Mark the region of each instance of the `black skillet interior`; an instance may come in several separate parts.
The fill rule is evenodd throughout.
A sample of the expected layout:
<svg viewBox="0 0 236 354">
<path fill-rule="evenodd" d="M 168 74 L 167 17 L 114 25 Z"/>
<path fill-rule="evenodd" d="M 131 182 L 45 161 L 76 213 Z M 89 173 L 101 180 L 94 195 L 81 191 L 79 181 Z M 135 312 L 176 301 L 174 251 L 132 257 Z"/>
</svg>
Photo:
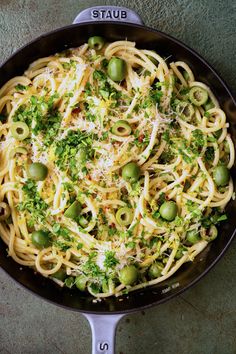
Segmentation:
<svg viewBox="0 0 236 354">
<path fill-rule="evenodd" d="M 236 105 L 226 86 L 208 64 L 193 51 L 178 41 L 164 34 L 146 27 L 129 24 L 107 23 L 93 23 L 69 26 L 44 35 L 27 45 L 10 58 L 0 69 L 0 87 L 9 79 L 24 72 L 30 63 L 37 59 L 71 47 L 75 47 L 85 42 L 92 35 L 102 35 L 110 41 L 124 39 L 135 41 L 140 48 L 154 49 L 164 57 L 170 57 L 168 61 L 182 60 L 189 64 L 193 71 L 197 80 L 207 83 L 212 89 L 226 113 L 228 119 L 231 123 L 231 132 L 236 142 Z M 82 294 L 77 291 L 59 287 L 50 280 L 34 274 L 31 269 L 19 266 L 7 255 L 4 243 L 0 242 L 0 265 L 9 275 L 34 293 L 46 299 L 62 306 L 84 312 L 109 313 L 132 311 L 165 301 L 186 289 L 202 277 L 216 262 L 224 252 L 232 239 L 236 226 L 236 201 L 231 201 L 227 208 L 228 221 L 221 226 L 218 238 L 191 263 L 186 264 L 173 276 L 168 280 L 154 287 L 135 292 L 121 298 L 110 298 L 100 302 L 94 303 L 92 297 Z"/>
</svg>

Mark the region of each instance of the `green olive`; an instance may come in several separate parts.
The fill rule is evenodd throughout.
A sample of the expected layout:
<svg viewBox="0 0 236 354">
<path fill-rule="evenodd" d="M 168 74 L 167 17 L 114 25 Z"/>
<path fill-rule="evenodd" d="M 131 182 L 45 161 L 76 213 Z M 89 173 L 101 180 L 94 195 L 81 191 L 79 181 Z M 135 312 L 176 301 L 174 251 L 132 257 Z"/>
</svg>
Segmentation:
<svg viewBox="0 0 236 354">
<path fill-rule="evenodd" d="M 122 176 L 125 180 L 130 182 L 131 183 L 138 181 L 139 177 L 141 172 L 139 166 L 134 162 L 128 162 L 122 169 Z"/>
<path fill-rule="evenodd" d="M 70 206 L 65 212 L 64 215 L 69 218 L 74 219 L 76 219 L 79 215 L 81 211 L 81 205 L 78 201 L 74 201 Z"/>
<path fill-rule="evenodd" d="M 77 153 L 76 156 L 76 158 L 79 163 L 84 164 L 86 162 L 87 158 L 87 153 L 85 148 L 80 148 Z"/>
<path fill-rule="evenodd" d="M 116 122 L 112 128 L 111 131 L 114 135 L 121 136 L 127 136 L 131 134 L 132 130 L 129 124 L 124 120 L 120 120 Z"/>
<path fill-rule="evenodd" d="M 194 244 L 198 242 L 199 240 L 200 242 L 200 238 L 199 233 L 197 230 L 191 230 L 186 233 L 186 237 L 187 241 L 191 244 Z"/>
<path fill-rule="evenodd" d="M 88 226 L 89 222 L 83 215 L 78 219 L 80 220 L 78 220 L 81 227 L 86 228 Z"/>
<path fill-rule="evenodd" d="M 76 276 L 75 283 L 76 287 L 81 291 L 85 291 L 86 287 L 86 286 L 88 279 L 85 275 L 81 275 L 77 277 Z"/>
<path fill-rule="evenodd" d="M 222 134 L 222 129 L 220 129 L 216 131 L 212 134 L 214 135 L 216 139 L 220 139 L 219 138 Z"/>
<path fill-rule="evenodd" d="M 189 98 L 192 103 L 196 106 L 200 106 L 206 103 L 208 99 L 208 92 L 204 89 L 200 87 L 195 86 L 191 88 L 189 92 Z"/>
<path fill-rule="evenodd" d="M 195 112 L 194 108 L 190 103 L 183 101 L 179 101 L 176 107 L 176 111 L 177 113 L 180 117 L 181 118 L 187 122 L 191 120 Z"/>
<path fill-rule="evenodd" d="M 49 233 L 47 231 L 39 230 L 38 231 L 34 231 L 31 236 L 32 243 L 38 248 L 40 249 L 49 247 L 51 243 L 49 236 Z"/>
<path fill-rule="evenodd" d="M 59 269 L 56 273 L 52 274 L 52 277 L 57 279 L 61 281 L 64 281 L 66 277 L 66 273 L 64 269 Z"/>
<path fill-rule="evenodd" d="M 32 163 L 28 168 L 29 177 L 33 180 L 37 181 L 41 181 L 45 180 L 48 174 L 48 170 L 47 166 L 41 163 L 37 162 L 36 163 Z"/>
<path fill-rule="evenodd" d="M 161 206 L 159 211 L 162 218 L 168 221 L 170 221 L 174 220 L 177 214 L 177 210 L 178 211 L 176 203 L 173 201 L 167 201 L 169 202 L 164 202 Z"/>
<path fill-rule="evenodd" d="M 133 219 L 133 210 L 127 207 L 121 207 L 116 213 L 116 219 L 118 223 L 122 226 L 125 226 L 130 225 Z"/>
<path fill-rule="evenodd" d="M 183 254 L 183 249 L 178 249 L 175 255 L 175 259 L 179 259 L 182 258 Z"/>
<path fill-rule="evenodd" d="M 207 236 L 206 232 L 202 232 L 201 235 L 202 239 L 203 239 L 209 242 L 214 240 L 217 236 L 218 235 L 218 231 L 215 225 L 211 225 L 209 231 L 208 229 L 208 234 Z"/>
<path fill-rule="evenodd" d="M 101 50 L 105 43 L 105 41 L 103 37 L 99 36 L 93 36 L 88 39 L 88 44 L 91 49 L 100 50 Z"/>
<path fill-rule="evenodd" d="M 13 148 L 10 152 L 9 157 L 10 159 L 14 158 L 16 154 L 25 154 L 23 155 L 27 154 L 27 149 L 23 147 L 15 147 L 17 148 Z"/>
<path fill-rule="evenodd" d="M 10 208 L 8 204 L 4 202 L 0 202 L 0 210 L 1 214 L 0 217 L 0 221 L 3 221 L 8 219 L 11 213 L 11 212 Z"/>
<path fill-rule="evenodd" d="M 137 268 L 133 265 L 128 265 L 130 266 L 125 266 L 125 267 L 121 269 L 119 277 L 120 282 L 125 285 L 132 285 L 137 281 L 138 277 L 138 272 Z"/>
<path fill-rule="evenodd" d="M 117 81 L 117 82 L 121 81 L 125 78 L 126 72 L 126 65 L 125 61 L 119 58 L 115 57 L 114 57 L 109 60 L 107 71 L 108 69 L 108 75 L 113 81 Z"/>
<path fill-rule="evenodd" d="M 148 273 L 149 277 L 153 279 L 156 278 L 160 277 L 161 275 L 161 273 L 164 267 L 162 263 L 160 262 L 154 262 L 150 267 Z"/>
<path fill-rule="evenodd" d="M 29 135 L 29 128 L 26 123 L 18 121 L 11 124 L 10 129 L 11 133 L 14 138 L 18 140 L 22 140 L 26 139 Z"/>
<path fill-rule="evenodd" d="M 229 169 L 225 166 L 216 166 L 213 172 L 213 177 L 215 182 L 217 186 L 225 186 L 229 183 L 230 175 Z"/>
<path fill-rule="evenodd" d="M 67 278 L 66 278 L 64 282 L 66 287 L 71 288 L 74 286 L 75 282 L 75 278 L 71 276 Z"/>
</svg>

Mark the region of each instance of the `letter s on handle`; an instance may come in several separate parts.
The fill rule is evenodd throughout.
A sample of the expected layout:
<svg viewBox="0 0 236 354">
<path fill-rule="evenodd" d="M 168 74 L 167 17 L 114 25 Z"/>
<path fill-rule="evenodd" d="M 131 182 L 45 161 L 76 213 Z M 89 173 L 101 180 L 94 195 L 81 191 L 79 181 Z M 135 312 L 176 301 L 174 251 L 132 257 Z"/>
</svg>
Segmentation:
<svg viewBox="0 0 236 354">
<path fill-rule="evenodd" d="M 84 23 L 82 22 L 105 21 L 115 21 L 128 23 L 132 23 L 136 24 L 143 25 L 143 22 L 139 15 L 134 11 L 124 7 L 114 6 L 96 6 L 94 7 L 88 8 L 84 10 L 78 14 L 73 22 L 73 24 Z"/>
<path fill-rule="evenodd" d="M 90 324 L 92 332 L 92 354 L 115 354 L 115 340 L 116 328 L 119 321 L 124 315 L 123 314 L 109 315 L 84 314 Z"/>
</svg>

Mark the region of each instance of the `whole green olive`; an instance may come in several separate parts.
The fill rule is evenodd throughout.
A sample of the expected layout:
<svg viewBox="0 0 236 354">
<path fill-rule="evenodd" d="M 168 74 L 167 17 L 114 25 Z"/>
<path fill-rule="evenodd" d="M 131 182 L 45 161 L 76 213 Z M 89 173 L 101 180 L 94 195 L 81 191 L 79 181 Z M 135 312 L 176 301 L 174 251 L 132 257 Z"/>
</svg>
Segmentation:
<svg viewBox="0 0 236 354">
<path fill-rule="evenodd" d="M 109 60 L 107 71 L 108 69 L 108 75 L 113 81 L 117 81 L 117 82 L 121 81 L 125 78 L 126 72 L 126 64 L 124 60 L 116 57 L 114 57 Z"/>
<path fill-rule="evenodd" d="M 75 280 L 75 284 L 77 288 L 81 291 L 85 291 L 88 279 L 85 275 L 79 275 L 81 276 L 77 276 Z"/>
<path fill-rule="evenodd" d="M 49 247 L 51 243 L 50 239 L 49 234 L 47 231 L 41 230 L 37 230 L 39 231 L 34 231 L 31 236 L 32 243 L 38 248 L 40 249 Z"/>
<path fill-rule="evenodd" d="M 164 267 L 162 263 L 160 262 L 154 262 L 150 267 L 148 273 L 149 277 L 153 279 L 161 276 L 161 273 Z"/>
<path fill-rule="evenodd" d="M 135 283 L 137 281 L 138 277 L 138 272 L 137 268 L 133 265 L 128 265 L 130 266 L 125 266 L 125 267 L 121 269 L 119 277 L 120 282 L 125 285 L 131 285 Z"/>
<path fill-rule="evenodd" d="M 139 166 L 134 162 L 128 162 L 122 169 L 122 175 L 123 179 L 132 183 L 138 181 L 139 177 L 141 172 Z"/>
<path fill-rule="evenodd" d="M 216 166 L 213 172 L 213 177 L 215 182 L 217 186 L 224 186 L 228 184 L 230 178 L 230 174 L 229 169 L 225 166 Z"/>
<path fill-rule="evenodd" d="M 193 244 L 197 243 L 200 239 L 200 238 L 199 234 L 197 230 L 191 230 L 186 233 L 186 237 L 187 241 L 191 244 Z"/>
<path fill-rule="evenodd" d="M 163 203 L 160 208 L 160 214 L 162 218 L 168 221 L 170 221 L 174 220 L 177 214 L 177 210 L 178 211 L 176 203 L 173 201 L 168 201 Z"/>
<path fill-rule="evenodd" d="M 43 163 L 35 162 L 37 163 L 32 163 L 28 168 L 29 177 L 33 180 L 37 181 L 41 181 L 45 180 L 48 174 L 48 170 L 47 165 L 46 167 Z"/>
<path fill-rule="evenodd" d="M 181 258 L 182 258 L 183 254 L 183 250 L 182 249 L 178 249 L 175 255 L 175 259 L 177 259 L 177 260 Z"/>
</svg>

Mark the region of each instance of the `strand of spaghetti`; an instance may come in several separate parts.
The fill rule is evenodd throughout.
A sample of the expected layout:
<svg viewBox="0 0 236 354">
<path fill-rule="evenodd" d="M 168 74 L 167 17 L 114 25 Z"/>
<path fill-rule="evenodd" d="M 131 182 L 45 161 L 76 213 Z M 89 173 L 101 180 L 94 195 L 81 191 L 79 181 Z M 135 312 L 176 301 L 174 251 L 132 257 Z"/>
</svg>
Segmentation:
<svg viewBox="0 0 236 354">
<path fill-rule="evenodd" d="M 170 172 L 177 166 L 181 163 L 182 157 L 179 155 L 174 163 L 170 164 L 159 164 L 153 163 L 152 167 L 153 169 L 164 170 L 164 172 Z"/>
<path fill-rule="evenodd" d="M 8 94 L 9 95 L 4 96 L 1 98 L 0 99 L 0 111 L 1 113 L 3 109 L 7 104 L 9 102 L 11 103 L 14 99 L 14 97 L 13 96 Z"/>
<path fill-rule="evenodd" d="M 178 69 L 176 65 L 176 63 L 170 63 L 170 66 L 174 73 L 180 81 L 183 86 L 185 87 L 189 86 L 188 85 L 185 79 L 181 73 Z"/>
<path fill-rule="evenodd" d="M 54 258 L 55 262 L 56 260 L 56 265 L 50 269 L 46 269 L 41 266 L 42 259 L 44 255 L 50 251 L 50 248 L 46 248 L 46 249 L 41 250 L 36 257 L 35 261 L 35 265 L 38 272 L 46 276 L 51 275 L 56 272 L 61 268 L 62 262 L 61 258 L 60 257 L 55 255 Z"/>
<path fill-rule="evenodd" d="M 131 47 L 135 47 L 135 42 L 125 41 L 117 41 L 110 43 L 106 48 L 104 54 L 109 60 L 113 54 L 114 55 L 115 52 L 120 50 L 120 46 L 124 51 Z"/>
<path fill-rule="evenodd" d="M 81 94 L 84 89 L 86 83 L 91 72 L 91 69 L 89 68 L 84 64 L 78 72 L 77 75 L 76 80 L 76 84 L 78 88 L 74 94 L 72 98 L 70 98 L 70 100 L 65 112 L 63 116 L 62 125 L 67 125 L 70 117 L 70 115 L 74 105 L 77 103 Z"/>
<path fill-rule="evenodd" d="M 0 98 L 6 95 L 6 93 L 10 92 L 13 88 L 19 84 L 26 86 L 27 86 L 32 82 L 24 76 L 18 76 L 9 80 L 0 90 Z"/>
<path fill-rule="evenodd" d="M 151 167 L 153 168 L 160 168 L 156 166 L 158 165 L 155 165 L 155 167 L 153 167 L 153 165 L 158 159 L 160 157 L 164 150 L 166 146 L 166 142 L 164 141 L 162 141 L 158 149 L 158 150 L 155 155 L 151 158 L 145 163 L 141 166 L 141 170 L 146 170 Z"/>
<path fill-rule="evenodd" d="M 127 111 L 124 113 L 123 117 L 125 120 L 128 116 L 129 115 L 130 115 L 136 104 L 139 96 L 140 95 L 139 92 L 136 92 L 132 101 Z"/>
<path fill-rule="evenodd" d="M 144 151 L 138 156 L 138 165 L 142 165 L 149 157 L 154 146 L 156 142 L 157 133 L 158 131 L 158 127 L 159 125 L 157 121 L 154 121 L 153 123 L 153 127 L 152 132 L 150 137 L 150 141 L 148 145 Z"/>
<path fill-rule="evenodd" d="M 180 242 L 177 236 L 175 236 L 175 241 L 173 243 L 174 245 L 172 251 L 166 264 L 164 268 L 161 273 L 163 275 L 167 274 L 170 268 L 174 261 L 175 256 L 179 245 L 180 243 Z"/>
<path fill-rule="evenodd" d="M 184 171 L 182 175 L 176 180 L 170 184 L 163 188 L 157 192 L 154 198 L 157 199 L 159 198 L 160 194 L 165 193 L 170 190 L 177 185 L 183 183 L 181 182 L 185 181 L 186 177 L 189 175 L 188 171 Z"/>
<path fill-rule="evenodd" d="M 99 204 L 102 205 L 110 205 L 116 207 L 118 205 L 122 206 L 126 206 L 126 203 L 120 200 L 113 199 L 111 200 L 105 200 L 100 202 Z"/>
<path fill-rule="evenodd" d="M 227 167 L 228 169 L 232 168 L 235 160 L 235 150 L 232 139 L 231 138 L 229 134 L 227 134 L 226 139 L 227 142 L 229 147 L 230 155 L 229 161 Z"/>
<path fill-rule="evenodd" d="M 193 73 L 189 66 L 184 62 L 182 61 L 178 61 L 174 63 L 176 67 L 180 67 L 184 69 L 187 73 L 188 75 L 188 79 L 185 81 L 190 82 L 191 82 L 195 81 Z"/>
<path fill-rule="evenodd" d="M 155 52 L 151 50 L 142 50 L 142 54 L 143 53 L 147 56 L 151 57 L 155 59 L 159 62 L 165 73 L 166 75 L 169 71 L 169 70 L 168 66 L 163 58 Z"/>
<path fill-rule="evenodd" d="M 25 261 L 21 259 L 16 255 L 15 250 L 15 231 L 13 225 L 10 225 L 10 234 L 9 241 L 8 245 L 9 249 L 8 251 L 9 255 L 10 256 L 18 263 L 22 265 L 31 266 L 35 265 L 34 264 L 34 261 L 25 260 L 27 261 Z"/>
<path fill-rule="evenodd" d="M 229 182 L 228 192 L 225 198 L 217 202 L 213 202 L 209 203 L 209 206 L 212 207 L 224 207 L 229 201 L 232 197 L 234 190 L 233 186 L 233 182 L 231 178 Z"/>
<path fill-rule="evenodd" d="M 85 180 L 85 182 L 89 187 L 90 188 L 97 190 L 102 193 L 104 194 L 109 193 L 116 192 L 118 189 L 118 187 L 101 187 L 101 186 L 97 184 L 92 181 L 88 180 Z"/>
<path fill-rule="evenodd" d="M 146 199 L 148 201 L 150 199 L 149 190 L 149 185 L 150 177 L 148 171 L 145 171 L 144 174 L 144 193 L 143 191 L 144 199 Z"/>
<path fill-rule="evenodd" d="M 79 230 L 77 225 L 76 223 L 72 221 L 67 221 L 63 216 L 62 221 L 66 226 L 69 230 L 79 237 L 80 240 L 84 243 L 86 247 L 90 248 L 95 247 L 99 244 L 97 240 L 88 233 L 83 232 Z"/>
</svg>

